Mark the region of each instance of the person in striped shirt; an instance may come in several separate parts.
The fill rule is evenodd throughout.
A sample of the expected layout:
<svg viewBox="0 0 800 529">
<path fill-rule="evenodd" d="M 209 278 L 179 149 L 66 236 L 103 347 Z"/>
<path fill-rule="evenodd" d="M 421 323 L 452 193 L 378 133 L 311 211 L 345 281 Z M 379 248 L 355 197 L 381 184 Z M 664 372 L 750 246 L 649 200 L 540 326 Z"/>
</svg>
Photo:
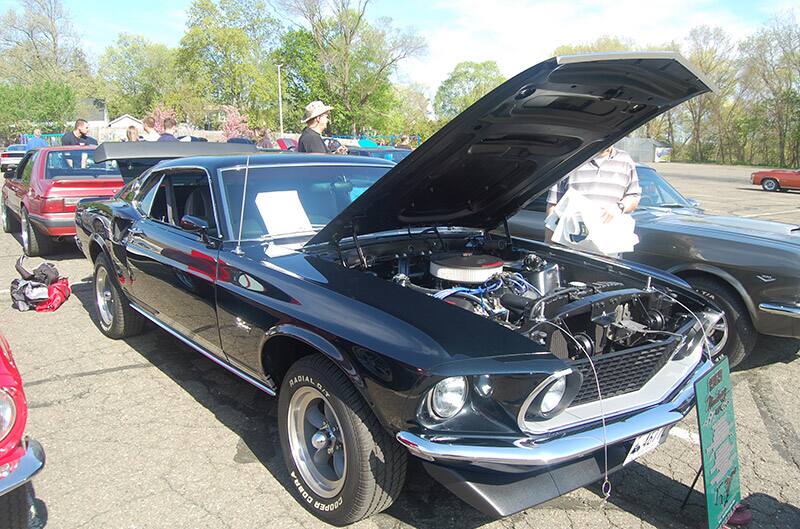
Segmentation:
<svg viewBox="0 0 800 529">
<path fill-rule="evenodd" d="M 642 195 L 636 170 L 636 164 L 626 152 L 610 146 L 599 153 L 592 159 L 570 173 L 550 189 L 547 202 L 547 215 L 550 215 L 558 202 L 571 187 L 602 208 L 604 221 L 609 222 L 619 214 L 634 212 Z M 547 242 L 551 242 L 552 232 L 546 228 L 544 237 Z"/>
</svg>

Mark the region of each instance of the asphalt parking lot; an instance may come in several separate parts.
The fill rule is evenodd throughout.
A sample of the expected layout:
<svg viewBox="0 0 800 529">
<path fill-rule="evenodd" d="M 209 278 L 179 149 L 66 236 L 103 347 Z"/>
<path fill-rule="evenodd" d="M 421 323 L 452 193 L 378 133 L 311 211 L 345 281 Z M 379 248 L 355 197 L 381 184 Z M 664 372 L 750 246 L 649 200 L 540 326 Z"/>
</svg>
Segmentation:
<svg viewBox="0 0 800 529">
<path fill-rule="evenodd" d="M 30 408 L 28 434 L 42 442 L 47 454 L 47 465 L 34 482 L 37 515 L 33 526 L 52 528 L 313 528 L 325 526 L 296 503 L 286 488 L 287 477 L 280 454 L 276 416 L 277 402 L 155 328 L 125 342 L 106 339 L 92 323 L 92 267 L 73 246 L 63 245 L 59 254 L 48 258 L 70 279 L 74 294 L 55 314 L 19 313 L 11 308 L 7 287 L 16 275 L 13 264 L 22 251 L 17 237 L 0 233 L 0 329 L 8 338 L 23 377 Z M 402 497 L 388 511 L 356 524 L 361 528 L 637 528 L 705 528 L 704 497 L 695 492 L 684 509 L 679 508 L 700 465 L 696 420 L 690 415 L 658 450 L 611 477 L 613 488 L 609 501 L 604 503 L 598 486 L 586 488 L 502 520 L 487 519 L 429 479 L 421 467 L 412 465 Z M 733 374 L 743 496 L 754 511 L 753 528 L 800 528 L 800 358 L 800 341 L 762 338 L 745 366 Z M 800 223 L 800 192 L 767 193 L 749 184 L 750 168 L 665 164 L 657 167 L 683 194 L 698 199 L 708 211 Z M 41 260 L 30 259 L 31 268 Z"/>
</svg>

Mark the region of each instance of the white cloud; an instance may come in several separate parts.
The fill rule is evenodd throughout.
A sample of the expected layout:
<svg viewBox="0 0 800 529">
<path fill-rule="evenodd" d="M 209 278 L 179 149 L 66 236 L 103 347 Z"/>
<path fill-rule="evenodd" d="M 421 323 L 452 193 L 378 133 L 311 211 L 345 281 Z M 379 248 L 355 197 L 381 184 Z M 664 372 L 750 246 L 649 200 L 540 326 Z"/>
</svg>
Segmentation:
<svg viewBox="0 0 800 529">
<path fill-rule="evenodd" d="M 700 25 L 721 26 L 737 41 L 755 31 L 760 23 L 743 19 L 741 13 L 725 10 L 711 0 L 673 0 L 667 4 L 654 2 L 649 6 L 639 0 L 617 0 L 612 3 L 593 0 L 576 0 L 569 2 L 546 1 L 537 3 L 521 0 L 506 0 L 488 4 L 485 0 L 441 0 L 433 6 L 451 12 L 452 17 L 430 26 L 437 28 L 424 35 L 428 40 L 429 51 L 426 57 L 404 61 L 397 79 L 403 82 L 414 81 L 427 86 L 431 95 L 459 61 L 475 61 L 496 60 L 504 73 L 509 77 L 551 56 L 558 45 L 590 42 L 604 35 L 625 37 L 643 45 L 664 43 L 674 40 L 682 43 L 691 28 Z"/>
</svg>

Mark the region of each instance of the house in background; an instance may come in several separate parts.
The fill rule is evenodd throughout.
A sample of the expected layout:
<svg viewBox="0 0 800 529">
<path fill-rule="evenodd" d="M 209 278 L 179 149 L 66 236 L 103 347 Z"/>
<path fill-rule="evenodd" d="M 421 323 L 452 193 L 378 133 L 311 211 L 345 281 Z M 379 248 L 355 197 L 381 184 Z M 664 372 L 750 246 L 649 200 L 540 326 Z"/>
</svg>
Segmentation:
<svg viewBox="0 0 800 529">
<path fill-rule="evenodd" d="M 642 137 L 626 137 L 615 144 L 616 147 L 627 152 L 634 161 L 641 163 L 655 163 L 668 161 L 672 150 L 669 144 L 650 138 Z"/>
<path fill-rule="evenodd" d="M 105 141 L 121 141 L 126 139 L 126 132 L 129 126 L 135 126 L 139 132 L 140 136 L 143 132 L 143 122 L 140 120 L 128 114 L 124 114 L 109 122 L 106 130 L 107 134 Z"/>
</svg>

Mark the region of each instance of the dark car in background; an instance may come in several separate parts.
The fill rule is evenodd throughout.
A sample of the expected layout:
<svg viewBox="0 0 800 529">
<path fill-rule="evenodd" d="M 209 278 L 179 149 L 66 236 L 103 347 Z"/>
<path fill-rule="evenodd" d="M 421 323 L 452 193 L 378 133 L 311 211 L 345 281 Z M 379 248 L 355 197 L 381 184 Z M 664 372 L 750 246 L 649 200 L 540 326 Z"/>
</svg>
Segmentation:
<svg viewBox="0 0 800 529">
<path fill-rule="evenodd" d="M 348 154 L 359 156 L 365 156 L 385 159 L 396 163 L 404 159 L 413 152 L 409 149 L 390 148 L 382 147 L 374 148 L 352 147 L 354 148 L 348 148 Z"/>
<path fill-rule="evenodd" d="M 699 208 L 698 202 L 684 197 L 652 168 L 644 165 L 636 165 L 642 189 L 642 196 L 637 210 L 633 213 L 640 242 L 631 253 L 624 254 L 624 258 L 668 271 L 684 279 L 697 290 L 714 301 L 724 310 L 725 316 L 711 338 L 715 354 L 727 354 L 732 366 L 741 362 L 753 349 L 758 333 L 773 336 L 800 338 L 800 227 L 783 223 L 729 216 L 709 215 Z M 543 241 L 546 200 L 546 192 L 508 221 L 513 235 Z"/>
<path fill-rule="evenodd" d="M 678 278 L 650 268 L 490 233 L 524 204 L 595 153 L 656 116 L 709 89 L 701 75 L 674 53 L 573 56 L 548 60 L 510 79 L 458 116 L 399 164 L 372 157 L 287 154 L 199 156 L 159 162 L 110 199 L 80 201 L 75 216 L 79 246 L 94 266 L 94 319 L 105 336 L 122 339 L 139 332 L 146 319 L 269 395 L 278 395 L 278 429 L 291 492 L 306 509 L 327 522 L 342 526 L 389 507 L 402 490 L 408 456 L 419 457 L 426 472 L 458 496 L 489 515 L 504 516 L 599 480 L 662 443 L 669 429 L 693 409 L 695 381 L 711 368 L 705 338 L 722 315 L 715 306 Z M 99 146 L 95 160 L 115 160 L 124 168 L 155 157 L 153 144 Z M 153 405 L 170 406 L 156 395 Z"/>
<path fill-rule="evenodd" d="M 95 146 L 72 146 L 68 147 L 49 147 L 30 151 L 24 155 L 17 167 L 4 174 L 4 181 L 0 195 L 0 217 L 4 233 L 18 232 L 21 236 L 24 253 L 29 256 L 45 255 L 51 252 L 53 240 L 72 240 L 75 234 L 74 217 L 75 207 L 80 199 L 88 197 L 110 197 L 123 186 L 122 176 L 115 162 L 96 163 L 93 158 Z"/>
</svg>

